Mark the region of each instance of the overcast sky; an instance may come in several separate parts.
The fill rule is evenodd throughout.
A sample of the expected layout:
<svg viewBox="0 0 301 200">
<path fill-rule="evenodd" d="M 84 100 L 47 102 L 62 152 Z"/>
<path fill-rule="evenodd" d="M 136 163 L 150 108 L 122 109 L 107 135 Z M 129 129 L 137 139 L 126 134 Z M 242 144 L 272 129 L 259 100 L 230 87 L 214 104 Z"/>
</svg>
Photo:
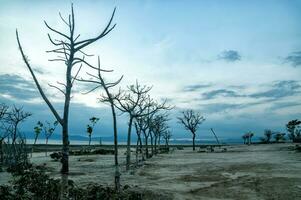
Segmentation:
<svg viewBox="0 0 301 200">
<path fill-rule="evenodd" d="M 73 1 L 76 21 L 76 32 L 81 34 L 82 39 L 97 35 L 105 27 L 115 6 L 117 7 L 114 23 L 117 23 L 116 28 L 106 37 L 87 48 L 85 52 L 100 55 L 101 63 L 105 68 L 115 69 L 114 73 L 108 74 L 107 79 L 113 80 L 124 74 L 121 87 L 134 83 L 137 78 L 141 84 L 152 85 L 152 96 L 159 100 L 167 98 L 170 104 L 176 106 L 170 116 L 170 124 L 174 137 L 191 137 L 175 120 L 181 109 L 194 109 L 200 111 L 206 119 L 199 132 L 199 138 L 211 138 L 209 128 L 213 127 L 221 138 L 240 137 L 245 131 L 254 131 L 257 136 L 263 135 L 263 130 L 268 128 L 285 132 L 285 123 L 291 119 L 300 118 L 301 110 L 301 25 L 301 1 L 290 0 L 274 1 L 196 1 L 191 0 L 185 1 L 89 1 Z M 48 87 L 47 83 L 53 83 L 64 80 L 65 67 L 59 63 L 49 62 L 48 59 L 55 56 L 44 52 L 52 48 L 47 36 L 48 31 L 43 22 L 44 19 L 52 26 L 63 31 L 66 27 L 60 20 L 58 13 L 67 16 L 70 11 L 70 1 L 18 1 L 0 0 L 0 101 L 11 105 L 16 104 L 33 113 L 33 117 L 24 124 L 23 131 L 31 131 L 37 120 L 54 119 L 38 93 L 29 73 L 20 56 L 15 37 L 15 29 L 18 28 L 23 48 L 45 90 L 51 96 L 51 100 L 58 109 L 62 111 L 62 97 L 60 93 Z M 98 103 L 96 98 L 101 91 L 86 96 L 78 92 L 86 88 L 79 82 L 74 90 L 71 108 L 70 134 L 84 134 L 89 117 L 96 116 L 101 119 L 94 136 L 111 135 L 111 116 L 107 105 Z M 125 115 L 120 117 L 119 124 L 120 134 L 124 134 L 127 123 Z M 91 62 L 96 62 L 96 58 L 91 58 Z"/>
</svg>

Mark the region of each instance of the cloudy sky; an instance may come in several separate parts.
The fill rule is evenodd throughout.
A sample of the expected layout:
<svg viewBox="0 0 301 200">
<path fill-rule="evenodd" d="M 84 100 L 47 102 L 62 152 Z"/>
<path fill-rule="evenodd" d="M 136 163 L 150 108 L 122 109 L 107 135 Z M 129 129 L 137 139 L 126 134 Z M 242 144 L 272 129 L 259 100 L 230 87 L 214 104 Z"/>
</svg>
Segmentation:
<svg viewBox="0 0 301 200">
<path fill-rule="evenodd" d="M 74 1 L 74 5 L 76 22 L 76 32 L 81 34 L 82 39 L 97 35 L 105 26 L 115 6 L 117 10 L 114 20 L 116 27 L 109 35 L 86 49 L 87 53 L 99 55 L 103 67 L 116 70 L 106 76 L 109 81 L 124 75 L 121 87 L 134 83 L 137 78 L 140 83 L 154 86 L 150 95 L 159 100 L 166 98 L 175 107 L 170 116 L 170 124 L 174 137 L 187 137 L 191 136 L 175 121 L 181 110 L 189 108 L 200 111 L 206 119 L 199 132 L 200 138 L 212 138 L 209 128 L 213 127 L 221 138 L 240 137 L 245 131 L 254 131 L 259 137 L 266 128 L 285 132 L 285 122 L 295 118 L 300 118 L 301 110 L 301 25 L 301 1 L 267 1 L 198 1 L 194 0 L 182 1 Z M 70 11 L 70 1 L 18 1 L 0 0 L 0 101 L 12 105 L 24 106 L 24 109 L 33 113 L 33 117 L 23 125 L 23 131 L 31 131 L 37 120 L 53 120 L 53 117 L 39 95 L 18 50 L 14 31 L 17 27 L 23 47 L 43 87 L 58 110 L 62 110 L 62 95 L 48 86 L 64 79 L 65 66 L 47 60 L 55 56 L 45 52 L 52 48 L 47 36 L 48 31 L 43 22 L 45 19 L 51 26 L 66 32 L 66 27 L 60 20 L 58 13 L 67 16 Z M 101 120 L 94 136 L 107 136 L 112 134 L 110 112 L 107 106 L 97 102 L 97 96 L 101 91 L 88 95 L 82 95 L 86 87 L 79 83 L 75 86 L 72 100 L 70 134 L 85 134 L 85 127 L 90 116 L 98 116 Z M 119 131 L 124 134 L 127 122 L 125 116 L 119 116 Z M 91 58 L 91 62 L 96 62 L 96 58 Z"/>
</svg>

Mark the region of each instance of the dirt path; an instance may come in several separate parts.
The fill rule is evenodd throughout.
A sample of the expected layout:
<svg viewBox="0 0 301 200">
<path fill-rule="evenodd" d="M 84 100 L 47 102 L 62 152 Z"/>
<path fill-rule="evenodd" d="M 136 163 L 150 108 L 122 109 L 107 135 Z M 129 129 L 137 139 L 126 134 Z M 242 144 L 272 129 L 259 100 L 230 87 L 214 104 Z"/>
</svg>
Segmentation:
<svg viewBox="0 0 301 200">
<path fill-rule="evenodd" d="M 290 144 L 272 144 L 270 145 L 254 145 L 248 146 L 240 145 L 227 147 L 229 151 L 222 153 L 203 153 L 193 152 L 189 147 L 182 150 L 176 150 L 169 154 L 162 154 L 152 158 L 145 162 L 143 167 L 137 168 L 133 168 L 130 172 L 125 172 L 124 167 L 125 155 L 120 156 L 122 175 L 121 180 L 123 185 L 135 185 L 168 195 L 173 199 L 181 200 L 190 199 L 252 199 L 256 200 L 265 199 L 271 200 L 276 199 L 292 200 L 301 199 L 301 153 L 297 153 L 289 149 Z M 90 181 L 110 185 L 113 181 L 113 156 L 109 155 L 91 155 L 87 156 L 70 156 L 70 179 L 74 180 L 77 185 L 87 185 Z M 59 173 L 60 163 L 51 161 L 50 158 L 46 158 L 43 153 L 33 155 L 32 162 L 39 164 L 45 163 L 52 177 L 60 177 Z"/>
</svg>

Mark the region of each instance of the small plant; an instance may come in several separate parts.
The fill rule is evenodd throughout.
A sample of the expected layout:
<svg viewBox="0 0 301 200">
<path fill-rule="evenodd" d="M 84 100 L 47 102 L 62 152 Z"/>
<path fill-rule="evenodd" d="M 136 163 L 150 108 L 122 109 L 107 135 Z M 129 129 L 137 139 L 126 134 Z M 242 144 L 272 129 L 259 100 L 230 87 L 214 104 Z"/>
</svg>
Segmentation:
<svg viewBox="0 0 301 200">
<path fill-rule="evenodd" d="M 285 141 L 285 135 L 287 134 L 283 133 L 277 132 L 279 133 L 275 133 L 274 136 L 274 138 L 276 142 Z"/>
<path fill-rule="evenodd" d="M 34 147 L 40 134 L 42 130 L 41 125 L 43 124 L 39 121 L 38 121 L 36 126 L 34 128 L 34 134 L 35 138 L 34 136 L 34 141 L 31 151 L 31 158 L 33 153 Z"/>
<path fill-rule="evenodd" d="M 91 123 L 87 125 L 87 133 L 89 137 L 89 147 L 91 143 L 91 135 L 92 135 L 95 124 L 99 121 L 99 118 L 93 117 L 89 119 L 90 122 Z"/>
<path fill-rule="evenodd" d="M 297 119 L 289 121 L 286 125 L 287 130 L 289 133 L 288 135 L 290 139 L 294 142 L 301 142 L 301 132 L 300 127 L 301 121 Z"/>
<path fill-rule="evenodd" d="M 44 125 L 43 123 L 39 121 L 36 127 L 35 126 L 35 130 L 41 131 L 42 129 L 43 131 L 45 136 L 46 142 L 46 149 L 45 156 L 47 156 L 47 147 L 50 136 L 51 137 L 55 130 L 58 124 L 58 121 L 55 121 L 52 125 L 50 122 L 46 121 Z"/>
</svg>

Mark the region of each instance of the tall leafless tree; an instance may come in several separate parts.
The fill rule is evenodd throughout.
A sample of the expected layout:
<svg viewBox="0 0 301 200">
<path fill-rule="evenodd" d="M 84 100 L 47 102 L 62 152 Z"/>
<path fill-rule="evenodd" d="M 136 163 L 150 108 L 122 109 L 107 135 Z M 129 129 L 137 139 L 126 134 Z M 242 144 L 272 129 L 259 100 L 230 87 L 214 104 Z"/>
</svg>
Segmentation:
<svg viewBox="0 0 301 200">
<path fill-rule="evenodd" d="M 8 112 L 9 106 L 8 106 L 5 104 L 1 103 L 0 106 L 0 142 L 2 142 L 7 136 L 8 135 L 7 130 L 5 125 L 7 114 L 8 116 Z"/>
<path fill-rule="evenodd" d="M 84 48 L 88 46 L 102 38 L 112 31 L 116 24 L 112 26 L 112 22 L 115 12 L 115 8 L 110 19 L 104 30 L 100 34 L 95 37 L 78 41 L 81 34 L 75 35 L 75 18 L 73 8 L 73 4 L 71 7 L 71 15 L 69 15 L 67 20 L 63 18 L 61 14 L 60 15 L 62 21 L 68 28 L 68 32 L 64 33 L 48 25 L 46 21 L 45 22 L 46 27 L 52 32 L 60 36 L 60 39 L 53 39 L 49 33 L 48 37 L 50 41 L 55 47 L 55 49 L 46 52 L 53 53 L 59 56 L 54 59 L 50 59 L 50 61 L 56 61 L 63 62 L 66 67 L 66 78 L 65 83 L 57 82 L 63 89 L 55 85 L 48 85 L 51 87 L 55 88 L 61 92 L 64 96 L 64 107 L 63 116 L 60 116 L 57 111 L 49 100 L 36 77 L 27 57 L 24 52 L 21 45 L 18 33 L 16 30 L 16 35 L 19 48 L 23 59 L 27 67 L 30 72 L 35 83 L 42 97 L 59 123 L 62 127 L 62 139 L 63 143 L 62 154 L 62 166 L 61 173 L 66 175 L 69 171 L 69 136 L 68 132 L 69 118 L 69 111 L 72 89 L 74 82 L 80 71 L 83 65 L 89 65 L 89 63 L 85 60 L 85 56 L 90 56 L 83 51 Z M 74 69 L 78 68 L 77 69 L 74 74 Z"/>
<path fill-rule="evenodd" d="M 5 118 L 8 113 L 9 106 L 8 106 L 5 104 L 1 103 L 0 106 L 0 172 L 2 171 L 2 167 L 4 159 L 3 151 L 3 147 L 2 146 L 4 142 L 4 140 L 8 135 L 8 134 L 5 123 Z"/>
<path fill-rule="evenodd" d="M 115 104 L 114 102 L 115 96 L 110 90 L 121 82 L 121 81 L 123 77 L 122 75 L 117 81 L 113 82 L 109 82 L 105 81 L 104 76 L 103 78 L 102 72 L 113 72 L 113 70 L 105 70 L 101 69 L 100 64 L 100 59 L 98 56 L 98 65 L 99 66 L 95 67 L 94 66 L 89 64 L 89 68 L 96 70 L 96 75 L 90 73 L 86 73 L 89 77 L 89 79 L 80 78 L 76 78 L 76 80 L 89 83 L 91 83 L 97 85 L 90 90 L 85 94 L 92 92 L 97 89 L 101 88 L 105 90 L 105 94 L 101 94 L 101 96 L 100 101 L 109 104 L 111 109 L 112 115 L 113 124 L 114 138 L 114 150 L 115 172 L 115 178 L 114 180 L 115 188 L 118 192 L 120 189 L 120 174 L 118 158 L 118 136 L 117 121 L 115 108 Z"/>
<path fill-rule="evenodd" d="M 192 133 L 193 147 L 193 152 L 195 149 L 195 141 L 196 133 L 198 129 L 200 124 L 202 124 L 202 123 L 205 119 L 200 113 L 193 110 L 187 110 L 182 112 L 182 116 L 180 117 L 178 117 L 179 123 L 182 123 L 180 124 L 184 125 L 185 129 L 190 131 Z"/>
</svg>

